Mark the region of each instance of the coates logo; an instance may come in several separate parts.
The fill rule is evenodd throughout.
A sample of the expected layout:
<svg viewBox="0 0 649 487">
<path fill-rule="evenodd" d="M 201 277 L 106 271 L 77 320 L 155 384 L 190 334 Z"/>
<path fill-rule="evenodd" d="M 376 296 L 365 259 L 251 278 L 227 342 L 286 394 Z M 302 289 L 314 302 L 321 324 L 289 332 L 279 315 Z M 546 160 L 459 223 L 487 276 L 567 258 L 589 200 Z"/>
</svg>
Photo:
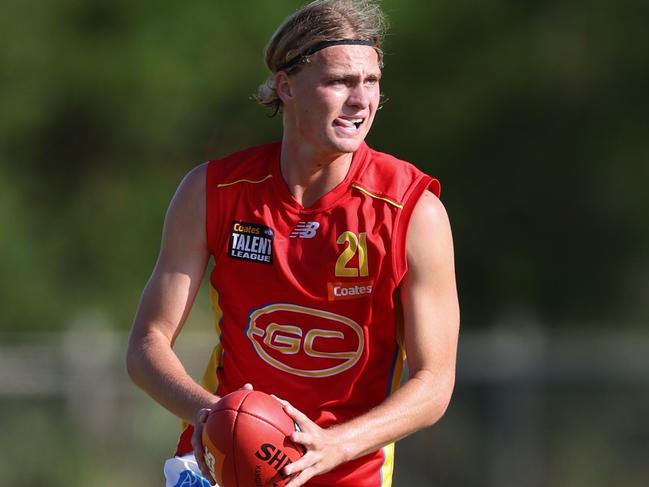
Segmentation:
<svg viewBox="0 0 649 487">
<path fill-rule="evenodd" d="M 346 283 L 328 283 L 328 297 L 329 301 L 344 299 L 352 299 L 359 298 L 370 295 L 373 289 L 373 281 L 365 282 L 352 284 Z"/>
<path fill-rule="evenodd" d="M 247 330 L 247 335 L 260 358 L 277 369 L 297 376 L 314 378 L 329 377 L 339 374 L 353 367 L 361 358 L 364 348 L 364 337 L 362 328 L 354 321 L 344 316 L 321 310 L 285 303 L 276 303 L 253 311 L 250 315 Z"/>
<path fill-rule="evenodd" d="M 314 238 L 321 223 L 313 221 L 309 222 L 300 221 L 293 230 L 290 235 L 290 238 L 298 238 L 307 239 Z"/>
</svg>

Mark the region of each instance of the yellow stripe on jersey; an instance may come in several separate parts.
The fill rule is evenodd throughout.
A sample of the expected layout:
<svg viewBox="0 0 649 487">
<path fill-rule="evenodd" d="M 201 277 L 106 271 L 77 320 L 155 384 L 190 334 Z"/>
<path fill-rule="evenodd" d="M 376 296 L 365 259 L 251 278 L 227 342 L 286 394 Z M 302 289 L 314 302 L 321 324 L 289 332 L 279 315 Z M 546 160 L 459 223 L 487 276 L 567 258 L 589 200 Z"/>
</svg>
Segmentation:
<svg viewBox="0 0 649 487">
<path fill-rule="evenodd" d="M 380 196 L 354 183 L 350 185 L 357 189 L 370 197 L 384 201 L 402 210 L 403 205 L 397 202 L 386 197 Z"/>
<path fill-rule="evenodd" d="M 205 389 L 210 392 L 215 393 L 218 387 L 218 380 L 216 374 L 216 369 L 222 364 L 223 348 L 219 341 L 214 348 L 207 367 L 204 373 L 202 383 Z M 210 285 L 211 306 L 215 316 L 214 325 L 216 335 L 220 338 L 221 331 L 220 326 L 220 321 L 222 317 L 222 311 L 219 304 L 219 293 L 214 287 Z"/>
<path fill-rule="evenodd" d="M 382 449 L 384 456 L 384 461 L 381 467 L 381 487 L 392 487 L 392 479 L 394 467 L 394 451 L 395 445 L 392 443 L 387 445 Z"/>
<path fill-rule="evenodd" d="M 211 305 L 214 315 L 214 326 L 217 336 L 221 336 L 220 322 L 223 314 L 221 308 L 219 304 L 219 294 L 217 290 L 210 284 L 209 288 L 210 292 Z"/>
<path fill-rule="evenodd" d="M 219 384 L 216 373 L 217 368 L 222 364 L 223 349 L 222 346 L 219 342 L 214 348 L 202 379 L 202 384 L 205 389 L 214 394 L 218 388 Z"/>
<path fill-rule="evenodd" d="M 222 183 L 217 185 L 217 188 L 221 188 L 226 187 L 240 183 L 245 182 L 253 184 L 256 184 L 261 183 L 271 178 L 272 178 L 272 174 L 269 174 L 259 180 L 256 180 L 242 179 L 227 183 Z"/>
</svg>

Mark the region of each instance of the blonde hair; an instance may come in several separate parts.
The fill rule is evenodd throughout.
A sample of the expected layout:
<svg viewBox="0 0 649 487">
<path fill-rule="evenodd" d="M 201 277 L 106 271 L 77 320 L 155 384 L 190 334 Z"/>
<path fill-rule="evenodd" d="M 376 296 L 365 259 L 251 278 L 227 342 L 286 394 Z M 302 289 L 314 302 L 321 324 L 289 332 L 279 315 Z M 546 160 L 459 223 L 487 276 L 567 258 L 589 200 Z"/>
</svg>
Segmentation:
<svg viewBox="0 0 649 487">
<path fill-rule="evenodd" d="M 315 0 L 286 18 L 273 34 L 265 49 L 265 63 L 271 74 L 266 81 L 259 86 L 255 98 L 258 103 L 271 109 L 274 115 L 282 110 L 282 103 L 277 94 L 274 84 L 274 75 L 282 69 L 292 75 L 309 62 L 308 51 L 318 44 L 327 41 L 350 39 L 368 41 L 376 50 L 382 63 L 383 54 L 380 47 L 387 28 L 387 22 L 378 2 L 374 0 Z"/>
</svg>

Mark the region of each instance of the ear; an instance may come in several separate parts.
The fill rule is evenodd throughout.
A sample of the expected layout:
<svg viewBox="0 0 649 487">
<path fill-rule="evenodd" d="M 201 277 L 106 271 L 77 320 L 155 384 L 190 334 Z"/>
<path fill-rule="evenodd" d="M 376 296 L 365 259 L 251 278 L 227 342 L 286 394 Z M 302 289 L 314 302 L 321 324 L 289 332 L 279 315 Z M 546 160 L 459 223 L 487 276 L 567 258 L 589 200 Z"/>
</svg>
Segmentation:
<svg viewBox="0 0 649 487">
<path fill-rule="evenodd" d="M 275 76 L 274 82 L 275 86 L 275 90 L 280 100 L 284 103 L 288 100 L 292 98 L 292 94 L 291 81 L 287 73 L 283 71 L 279 71 Z"/>
</svg>

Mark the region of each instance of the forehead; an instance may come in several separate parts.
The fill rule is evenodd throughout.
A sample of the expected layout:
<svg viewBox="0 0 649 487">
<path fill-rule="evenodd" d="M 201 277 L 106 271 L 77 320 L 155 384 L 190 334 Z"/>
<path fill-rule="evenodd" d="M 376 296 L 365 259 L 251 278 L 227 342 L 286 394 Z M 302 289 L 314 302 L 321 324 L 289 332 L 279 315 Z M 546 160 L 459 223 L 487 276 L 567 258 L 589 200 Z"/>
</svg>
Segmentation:
<svg viewBox="0 0 649 487">
<path fill-rule="evenodd" d="M 358 45 L 338 45 L 328 47 L 317 52 L 310 57 L 310 65 L 320 71 L 328 71 L 351 73 L 361 73 L 380 74 L 380 69 L 379 58 L 378 54 L 374 48 L 370 46 Z"/>
</svg>

